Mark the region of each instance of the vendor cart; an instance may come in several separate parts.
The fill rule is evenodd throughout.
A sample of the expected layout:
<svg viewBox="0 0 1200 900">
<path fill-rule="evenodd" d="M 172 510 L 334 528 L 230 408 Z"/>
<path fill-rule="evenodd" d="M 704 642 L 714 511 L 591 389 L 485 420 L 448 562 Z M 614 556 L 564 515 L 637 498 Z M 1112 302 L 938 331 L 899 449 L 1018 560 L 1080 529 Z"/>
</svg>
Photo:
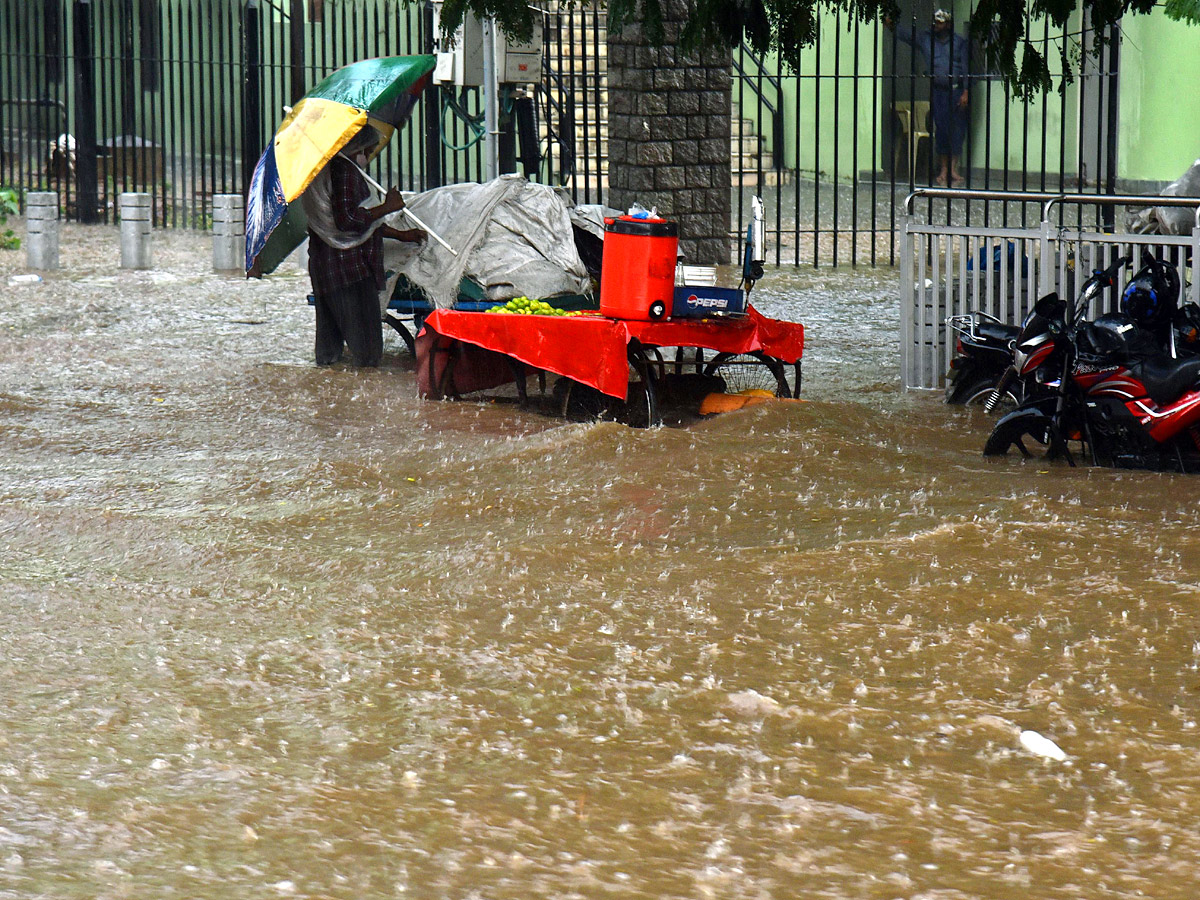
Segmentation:
<svg viewBox="0 0 1200 900">
<path fill-rule="evenodd" d="M 547 374 L 559 376 L 549 396 L 552 410 L 569 417 L 611 417 L 639 427 L 661 424 L 663 401 L 685 407 L 707 394 L 745 385 L 749 373 L 774 397 L 795 397 L 800 389 L 804 326 L 765 317 L 752 307 L 737 318 L 642 321 L 616 319 L 597 314 L 570 316 L 501 315 L 493 313 L 442 309 L 430 311 L 415 342 L 419 393 L 428 399 L 453 399 L 512 383 L 522 406 L 530 403 L 527 379 L 537 376 L 541 396 L 546 397 Z"/>
</svg>

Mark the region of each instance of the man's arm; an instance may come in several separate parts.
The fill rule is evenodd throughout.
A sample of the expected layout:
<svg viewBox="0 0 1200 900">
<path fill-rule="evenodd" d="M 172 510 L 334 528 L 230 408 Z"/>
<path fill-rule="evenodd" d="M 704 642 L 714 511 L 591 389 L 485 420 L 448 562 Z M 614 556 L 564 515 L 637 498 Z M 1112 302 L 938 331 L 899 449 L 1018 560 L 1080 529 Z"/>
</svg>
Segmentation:
<svg viewBox="0 0 1200 900">
<path fill-rule="evenodd" d="M 970 44 L 966 38 L 956 35 L 955 46 L 955 57 L 953 61 L 953 74 L 957 85 L 963 89 L 967 88 L 970 57 Z"/>
<path fill-rule="evenodd" d="M 419 243 L 427 238 L 426 232 L 420 229 L 399 230 L 389 225 L 385 224 L 378 229 L 378 233 L 384 237 L 407 243 Z"/>
<path fill-rule="evenodd" d="M 913 30 L 908 25 L 901 23 L 896 23 L 889 18 L 884 20 L 885 25 L 893 30 L 898 40 L 907 44 L 912 47 L 916 47 L 915 41 L 916 36 Z"/>
</svg>

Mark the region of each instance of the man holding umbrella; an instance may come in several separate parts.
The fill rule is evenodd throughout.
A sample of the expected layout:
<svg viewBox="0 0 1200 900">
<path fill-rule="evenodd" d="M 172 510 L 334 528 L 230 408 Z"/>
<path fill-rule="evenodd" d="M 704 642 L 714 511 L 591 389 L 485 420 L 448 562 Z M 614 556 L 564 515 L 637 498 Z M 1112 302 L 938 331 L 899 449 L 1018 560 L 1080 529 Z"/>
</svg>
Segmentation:
<svg viewBox="0 0 1200 900">
<path fill-rule="evenodd" d="M 382 220 L 405 206 L 398 190 L 383 191 L 361 168 L 376 155 L 411 115 L 438 57 L 426 55 L 362 59 L 332 72 L 291 107 L 251 174 L 246 206 L 246 271 L 249 278 L 269 274 L 302 242 L 306 231 L 310 238 L 310 274 L 316 301 L 316 362 L 325 366 L 339 360 L 348 344 L 354 366 L 378 366 L 382 355 L 382 313 L 377 292 L 383 287 L 382 238 L 387 237 L 409 242 L 424 240 L 425 230 L 397 231 Z"/>
<path fill-rule="evenodd" d="M 382 257 L 382 239 L 386 237 L 407 242 L 420 242 L 426 234 L 418 229 L 400 231 L 383 222 L 384 217 L 405 208 L 400 192 L 393 186 L 377 206 L 363 206 L 372 194 L 361 169 L 370 153 L 382 142 L 380 132 L 368 125 L 352 138 L 314 180 L 301 198 L 309 221 L 309 270 L 316 306 L 315 358 L 318 365 L 330 365 L 341 360 L 344 347 L 348 347 L 352 366 L 378 367 L 382 354 L 382 321 L 378 293 L 385 285 Z"/>
</svg>

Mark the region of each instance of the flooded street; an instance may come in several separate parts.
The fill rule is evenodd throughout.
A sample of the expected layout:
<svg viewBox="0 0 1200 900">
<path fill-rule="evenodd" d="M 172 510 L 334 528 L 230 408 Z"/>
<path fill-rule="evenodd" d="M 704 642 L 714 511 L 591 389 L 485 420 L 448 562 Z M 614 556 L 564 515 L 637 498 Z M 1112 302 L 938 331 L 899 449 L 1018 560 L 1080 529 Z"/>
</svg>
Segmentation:
<svg viewBox="0 0 1200 900">
<path fill-rule="evenodd" d="M 7 701 L 0 716 L 0 898 L 480 898 L 1064 898 L 1180 897 L 1200 865 L 1200 628 L 1200 479 L 981 457 L 988 419 L 899 389 L 894 271 L 779 270 L 761 282 L 758 307 L 806 324 L 805 403 L 762 406 L 676 429 L 566 423 L 500 403 L 423 403 L 401 341 L 389 333 L 381 371 L 315 369 L 307 278 L 293 267 L 261 283 L 210 274 L 211 246 L 202 234 L 155 232 L 156 272 L 121 272 L 116 228 L 63 225 L 63 271 L 0 292 L 0 675 Z M 1033 755 L 1017 741 L 1024 728 L 1056 741 L 1067 761 Z M 0 286 L 25 265 L 21 251 L 0 254 Z"/>
</svg>

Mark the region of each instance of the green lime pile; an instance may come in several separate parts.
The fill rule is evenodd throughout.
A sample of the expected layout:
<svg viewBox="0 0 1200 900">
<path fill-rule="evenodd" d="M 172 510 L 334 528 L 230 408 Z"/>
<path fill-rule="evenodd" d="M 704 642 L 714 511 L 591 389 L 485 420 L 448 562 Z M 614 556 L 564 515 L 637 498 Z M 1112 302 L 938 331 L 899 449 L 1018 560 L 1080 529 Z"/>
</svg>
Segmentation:
<svg viewBox="0 0 1200 900">
<path fill-rule="evenodd" d="M 544 301 L 521 296 L 509 300 L 506 304 L 493 307 L 488 311 L 495 313 L 529 315 L 572 316 L 580 314 L 574 311 L 568 311 L 554 307 Z"/>
</svg>

